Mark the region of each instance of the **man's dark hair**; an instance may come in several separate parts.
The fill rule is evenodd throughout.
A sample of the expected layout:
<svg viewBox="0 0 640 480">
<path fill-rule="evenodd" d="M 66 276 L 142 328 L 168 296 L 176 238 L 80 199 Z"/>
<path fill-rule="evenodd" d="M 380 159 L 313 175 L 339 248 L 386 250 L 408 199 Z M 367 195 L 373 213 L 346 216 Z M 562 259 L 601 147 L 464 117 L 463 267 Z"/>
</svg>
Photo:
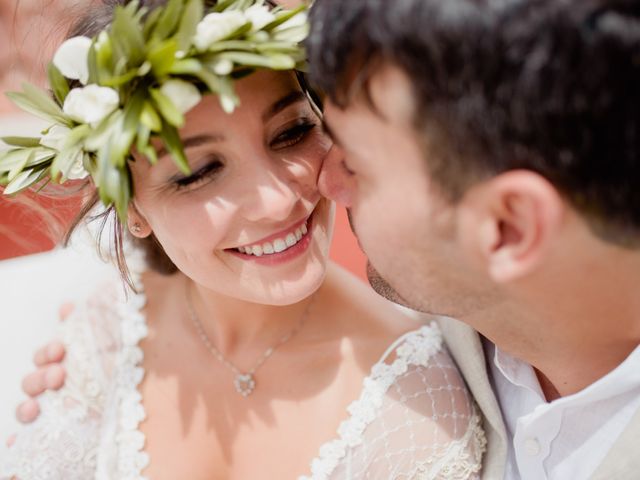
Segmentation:
<svg viewBox="0 0 640 480">
<path fill-rule="evenodd" d="M 456 201 L 473 182 L 509 170 L 523 168 L 543 174 L 585 216 L 602 236 L 618 243 L 640 246 L 640 0 L 316 0 L 311 17 L 313 29 L 308 42 L 312 79 L 338 106 L 347 107 L 355 87 L 362 85 L 365 92 L 369 85 L 361 77 L 375 73 L 376 67 L 386 62 L 402 68 L 408 76 L 416 99 L 415 127 L 424 133 L 428 171 L 451 200 Z"/>
</svg>

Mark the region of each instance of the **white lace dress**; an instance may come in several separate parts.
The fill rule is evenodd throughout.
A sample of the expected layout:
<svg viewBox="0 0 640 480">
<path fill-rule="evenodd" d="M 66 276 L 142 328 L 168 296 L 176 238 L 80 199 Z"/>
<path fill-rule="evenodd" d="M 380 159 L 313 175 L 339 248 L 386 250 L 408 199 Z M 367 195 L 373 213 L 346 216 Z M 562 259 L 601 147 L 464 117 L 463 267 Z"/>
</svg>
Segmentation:
<svg viewBox="0 0 640 480">
<path fill-rule="evenodd" d="M 45 393 L 41 399 L 41 414 L 37 421 L 22 430 L 5 458 L 0 458 L 0 479 L 41 480 L 143 480 L 142 472 L 151 459 L 144 451 L 145 438 L 138 428 L 145 415 L 141 396 L 137 388 L 144 375 L 141 363 L 143 355 L 138 343 L 147 335 L 146 322 L 141 310 L 145 303 L 144 294 L 125 294 L 120 283 L 116 281 L 100 290 L 99 295 L 79 306 L 61 326 L 61 335 L 68 348 L 66 360 L 67 382 L 61 391 Z M 321 446 L 317 457 L 310 462 L 309 471 L 298 480 L 342 479 L 478 479 L 486 442 L 476 408 L 442 342 L 441 335 L 435 326 L 424 326 L 395 340 L 364 381 L 361 396 L 350 405 L 334 439 Z"/>
</svg>

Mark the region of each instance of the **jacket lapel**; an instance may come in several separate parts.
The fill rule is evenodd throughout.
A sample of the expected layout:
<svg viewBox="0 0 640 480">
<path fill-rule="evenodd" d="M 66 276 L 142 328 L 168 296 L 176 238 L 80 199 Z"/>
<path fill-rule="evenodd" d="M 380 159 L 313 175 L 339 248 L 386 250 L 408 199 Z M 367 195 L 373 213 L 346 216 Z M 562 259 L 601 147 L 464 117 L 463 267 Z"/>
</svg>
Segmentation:
<svg viewBox="0 0 640 480">
<path fill-rule="evenodd" d="M 485 418 L 485 429 L 488 441 L 488 449 L 485 455 L 483 470 L 483 478 L 494 480 L 503 478 L 507 452 L 506 433 L 501 411 L 488 376 L 484 352 L 479 334 L 472 328 L 461 322 L 450 318 L 442 317 L 437 320 L 448 348 Z"/>
</svg>

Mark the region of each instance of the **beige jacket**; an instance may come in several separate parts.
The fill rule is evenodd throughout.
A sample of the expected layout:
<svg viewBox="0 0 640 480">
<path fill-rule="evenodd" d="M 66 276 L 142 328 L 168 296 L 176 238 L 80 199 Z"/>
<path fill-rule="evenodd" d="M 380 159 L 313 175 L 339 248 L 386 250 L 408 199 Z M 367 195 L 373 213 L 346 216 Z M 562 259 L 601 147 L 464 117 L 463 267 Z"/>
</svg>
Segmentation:
<svg viewBox="0 0 640 480">
<path fill-rule="evenodd" d="M 483 480 L 503 480 L 507 451 L 507 435 L 500 408 L 490 382 L 484 352 L 479 334 L 472 328 L 456 320 L 441 318 L 439 323 L 450 352 L 462 373 L 484 417 L 484 426 L 488 441 L 488 448 L 483 463 Z M 620 437 L 590 480 L 640 480 L 640 411 L 638 411 L 627 428 Z"/>
</svg>

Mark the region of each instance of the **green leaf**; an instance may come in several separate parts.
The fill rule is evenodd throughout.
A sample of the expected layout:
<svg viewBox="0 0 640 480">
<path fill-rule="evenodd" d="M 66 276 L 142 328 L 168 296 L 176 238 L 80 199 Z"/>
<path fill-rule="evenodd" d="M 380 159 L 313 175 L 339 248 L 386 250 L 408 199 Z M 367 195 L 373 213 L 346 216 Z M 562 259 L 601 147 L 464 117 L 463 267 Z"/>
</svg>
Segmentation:
<svg viewBox="0 0 640 480">
<path fill-rule="evenodd" d="M 30 170 L 26 170 L 17 175 L 7 186 L 4 191 L 4 195 L 11 195 L 16 194 L 28 188 L 39 181 L 46 175 L 47 171 L 46 169 L 32 169 Z"/>
<path fill-rule="evenodd" d="M 56 66 L 52 62 L 47 66 L 47 71 L 49 83 L 59 104 L 62 105 L 66 97 L 69 92 L 69 86 L 68 82 Z"/>
<path fill-rule="evenodd" d="M 65 149 L 58 153 L 51 165 L 50 174 L 53 181 L 58 182 L 61 175 L 63 177 L 59 180 L 64 180 L 69 171 L 78 160 L 83 153 L 80 147 L 76 146 L 71 148 Z"/>
<path fill-rule="evenodd" d="M 22 109 L 39 117 L 57 123 L 61 123 L 65 125 L 70 125 L 71 121 L 66 117 L 60 107 L 45 92 L 30 84 L 26 83 L 23 86 L 23 92 L 7 92 L 7 97 L 11 99 L 13 103 Z"/>
<path fill-rule="evenodd" d="M 154 132 L 160 132 L 162 127 L 162 121 L 160 117 L 152 105 L 147 100 L 144 104 L 140 117 L 140 122 L 149 129 Z"/>
<path fill-rule="evenodd" d="M 189 174 L 191 170 L 188 163 L 180 137 L 176 128 L 165 122 L 162 129 L 161 137 L 167 150 L 171 155 L 174 162 L 184 174 Z"/>
<path fill-rule="evenodd" d="M 220 0 L 216 5 L 213 10 L 213 11 L 217 12 L 221 12 L 225 10 L 230 6 L 238 0 Z"/>
<path fill-rule="evenodd" d="M 265 26 L 262 30 L 267 31 L 271 31 L 275 28 L 281 25 L 295 16 L 300 13 L 308 9 L 308 6 L 303 4 L 293 9 L 280 12 L 276 14 L 276 19 L 270 23 Z"/>
<path fill-rule="evenodd" d="M 207 53 L 211 52 L 212 53 L 231 50 L 235 50 L 252 51 L 256 49 L 257 43 L 252 41 L 242 40 L 227 40 L 214 43 L 212 46 L 207 49 Z"/>
<path fill-rule="evenodd" d="M 110 139 L 111 147 L 111 163 L 119 167 L 126 168 L 126 161 L 130 155 L 132 145 L 138 130 L 138 124 L 142 109 L 145 102 L 145 94 L 142 89 L 138 89 L 126 106 L 124 110 L 124 115 L 121 121 L 121 128 L 114 129 Z"/>
<path fill-rule="evenodd" d="M 172 35 L 177 27 L 181 12 L 184 4 L 184 0 L 169 0 L 161 16 L 160 17 L 154 30 L 152 36 L 154 40 L 158 41 L 164 40 Z"/>
<path fill-rule="evenodd" d="M 138 66 L 145 60 L 145 42 L 141 25 L 136 21 L 134 12 L 132 12 L 133 8 L 129 8 L 116 7 L 114 14 L 114 19 L 111 25 L 111 38 L 114 45 L 114 50 L 118 51 L 120 55 L 128 60 L 127 64 Z"/>
<path fill-rule="evenodd" d="M 29 153 L 26 155 L 24 155 L 20 162 L 16 163 L 16 164 L 8 174 L 8 179 L 10 182 L 15 179 L 18 174 L 22 172 L 27 165 L 29 161 L 33 159 L 35 153 L 33 149 L 26 151 Z"/>
<path fill-rule="evenodd" d="M 68 148 L 75 147 L 86 139 L 92 132 L 91 127 L 85 124 L 82 124 L 72 129 L 69 133 L 65 142 L 64 148 Z"/>
<path fill-rule="evenodd" d="M 34 137 L 7 136 L 8 137 L 0 137 L 0 139 L 6 144 L 11 146 L 22 147 L 40 147 L 40 138 Z"/>
<path fill-rule="evenodd" d="M 157 24 L 160 17 L 163 13 L 162 9 L 157 8 L 150 12 L 146 18 L 143 29 L 143 32 L 145 39 L 149 40 Z"/>
<path fill-rule="evenodd" d="M 33 149 L 29 148 L 16 149 L 5 152 L 0 156 L 0 173 L 6 173 L 10 172 L 20 165 L 26 164 L 32 154 Z"/>
<path fill-rule="evenodd" d="M 110 87 L 117 88 L 126 84 L 138 76 L 138 68 L 133 68 L 121 75 L 113 77 L 107 78 L 103 78 L 100 85 Z"/>
<path fill-rule="evenodd" d="M 113 75 L 114 61 L 114 55 L 112 42 L 110 36 L 104 31 L 100 33 L 97 41 L 93 44 L 95 68 L 96 68 L 96 76 L 100 79 L 108 79 Z"/>
<path fill-rule="evenodd" d="M 187 53 L 192 43 L 192 39 L 195 35 L 198 23 L 202 20 L 204 11 L 203 0 L 188 0 L 186 5 L 184 8 L 178 30 L 175 36 L 178 46 L 179 51 Z"/>
<path fill-rule="evenodd" d="M 301 42 L 308 36 L 309 32 L 309 26 L 307 24 L 298 26 L 279 30 L 273 33 L 273 38 L 279 41 L 285 41 L 293 43 L 293 44 Z"/>
<path fill-rule="evenodd" d="M 169 74 L 178 75 L 182 75 L 195 74 L 201 71 L 203 67 L 202 63 L 196 59 L 192 58 L 181 60 L 177 60 L 170 69 Z"/>
<path fill-rule="evenodd" d="M 99 84 L 105 77 L 107 78 L 111 75 L 111 71 L 106 69 L 101 69 L 98 63 L 97 52 L 95 48 L 96 41 L 94 41 L 90 49 L 89 48 L 87 63 L 88 61 L 88 84 Z"/>
<path fill-rule="evenodd" d="M 184 117 L 181 113 L 175 106 L 171 100 L 158 89 L 150 89 L 149 91 L 154 102 L 154 105 L 167 122 L 171 125 L 178 128 L 182 127 L 184 124 Z"/>
<path fill-rule="evenodd" d="M 232 51 L 220 53 L 217 57 L 229 60 L 237 64 L 259 68 L 264 68 L 278 70 L 286 70 L 293 69 L 296 63 L 295 60 L 288 55 L 282 54 L 273 54 L 266 56 L 263 54 L 257 54 L 245 52 L 237 52 Z"/>
<path fill-rule="evenodd" d="M 152 48 L 148 55 L 148 60 L 151 64 L 151 67 L 156 77 L 163 77 L 169 73 L 175 61 L 176 53 L 178 50 L 178 43 L 172 39 L 170 40 L 166 40 L 159 43 Z"/>
</svg>

